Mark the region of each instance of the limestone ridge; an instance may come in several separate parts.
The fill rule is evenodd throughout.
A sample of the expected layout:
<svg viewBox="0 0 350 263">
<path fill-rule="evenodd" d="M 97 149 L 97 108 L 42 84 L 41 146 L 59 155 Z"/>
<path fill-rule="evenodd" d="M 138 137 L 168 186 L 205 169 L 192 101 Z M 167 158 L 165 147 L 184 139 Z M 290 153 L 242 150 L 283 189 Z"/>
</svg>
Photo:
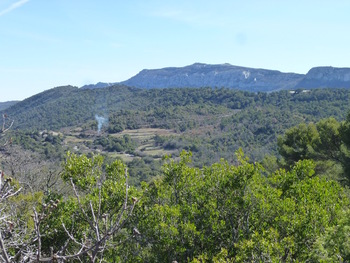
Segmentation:
<svg viewBox="0 0 350 263">
<path fill-rule="evenodd" d="M 235 66 L 228 64 L 212 65 L 197 63 L 189 66 L 177 68 L 172 67 L 160 69 L 148 70 L 142 70 L 140 73 L 126 81 L 121 83 L 125 85 L 141 88 L 160 88 L 183 87 L 216 87 L 235 88 L 240 90 L 253 91 L 271 91 L 283 89 L 291 89 L 305 76 L 301 74 L 289 73 L 284 73 L 274 70 L 258 69 Z"/>
<path fill-rule="evenodd" d="M 193 87 L 222 87 L 254 92 L 268 92 L 282 90 L 290 90 L 302 88 L 306 89 L 319 88 L 350 88 L 350 68 L 318 67 L 312 68 L 307 74 L 285 73 L 275 70 L 260 69 L 236 66 L 228 64 L 220 64 L 216 65 L 199 63 L 183 67 L 170 67 L 159 69 L 144 69 L 136 75 L 125 81 L 118 83 L 102 83 L 100 82 L 95 85 L 87 85 L 81 88 L 102 88 L 110 86 L 114 84 L 121 84 L 133 87 L 149 89 L 154 88 L 170 88 Z"/>
<path fill-rule="evenodd" d="M 335 87 L 344 88 L 350 88 L 350 68 L 345 68 L 323 67 L 315 67 L 310 70 L 306 75 L 298 84 L 295 88 L 303 88 L 307 89 L 318 88 L 331 88 Z"/>
</svg>

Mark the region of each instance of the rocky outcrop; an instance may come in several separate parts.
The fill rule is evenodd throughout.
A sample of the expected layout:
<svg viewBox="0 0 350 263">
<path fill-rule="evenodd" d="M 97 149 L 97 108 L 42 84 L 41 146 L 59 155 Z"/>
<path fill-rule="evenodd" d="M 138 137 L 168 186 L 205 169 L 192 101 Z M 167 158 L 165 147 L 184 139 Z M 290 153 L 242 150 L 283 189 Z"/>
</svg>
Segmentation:
<svg viewBox="0 0 350 263">
<path fill-rule="evenodd" d="M 250 91 L 272 91 L 284 89 L 293 89 L 304 76 L 305 75 L 292 73 L 284 73 L 274 70 L 258 69 L 235 66 L 228 64 L 213 65 L 198 63 L 192 65 L 178 68 L 172 67 L 160 69 L 146 70 L 142 70 L 140 73 L 126 81 L 121 83 L 125 85 L 142 88 L 160 88 L 183 87 L 220 87 L 233 88 Z"/>
<path fill-rule="evenodd" d="M 118 83 L 106 83 L 100 82 L 94 85 L 88 85 L 81 87 L 85 89 L 104 88 L 116 84 L 122 84 L 133 87 L 150 89 L 151 88 L 211 87 L 219 87 L 231 88 L 254 92 L 268 92 L 282 90 L 304 89 L 323 88 L 350 88 L 350 68 L 318 67 L 312 68 L 307 74 L 285 73 L 275 70 L 260 69 L 235 66 L 228 64 L 221 64 L 215 65 L 199 63 L 183 67 L 170 67 L 159 69 L 145 69 L 133 77 L 125 81 Z"/>
<path fill-rule="evenodd" d="M 350 68 L 345 68 L 323 67 L 315 67 L 310 70 L 306 75 L 296 86 L 296 88 L 312 89 L 315 88 L 350 88 Z"/>
</svg>

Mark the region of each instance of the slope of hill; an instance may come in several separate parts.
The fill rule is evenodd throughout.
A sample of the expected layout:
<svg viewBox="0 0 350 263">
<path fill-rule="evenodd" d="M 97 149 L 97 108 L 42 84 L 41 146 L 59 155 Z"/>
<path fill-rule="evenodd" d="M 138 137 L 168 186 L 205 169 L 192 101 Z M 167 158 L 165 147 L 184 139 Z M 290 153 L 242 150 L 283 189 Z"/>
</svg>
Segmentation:
<svg viewBox="0 0 350 263">
<path fill-rule="evenodd" d="M 108 110 L 107 102 L 111 105 L 111 109 L 115 110 L 121 108 L 125 108 L 129 107 L 125 103 L 127 97 L 131 97 L 137 89 L 119 86 L 103 89 L 86 89 L 82 90 L 72 86 L 65 86 L 51 89 L 38 94 L 19 102 L 6 111 L 15 121 L 14 127 L 24 129 L 58 129 L 64 127 L 81 124 L 90 119 L 94 119 L 95 114 L 105 114 Z"/>
<path fill-rule="evenodd" d="M 150 129 L 165 129 L 167 136 L 155 136 L 163 133 L 154 133 L 154 138 L 149 134 L 132 147 L 146 155 L 149 149 L 160 152 L 169 151 L 178 152 L 184 149 L 193 151 L 195 158 L 199 165 L 217 161 L 222 157 L 232 161 L 234 151 L 241 147 L 254 159 L 260 159 L 267 154 L 276 152 L 276 138 L 288 128 L 304 121 L 316 121 L 333 115 L 339 120 L 344 119 L 349 109 L 350 90 L 342 89 L 318 89 L 307 92 L 293 92 L 283 91 L 271 93 L 253 93 L 227 89 L 196 88 L 158 89 L 140 89 L 117 85 L 102 89 L 79 89 L 71 86 L 55 88 L 36 95 L 16 104 L 7 110 L 8 115 L 15 120 L 14 128 L 30 130 L 61 130 L 65 127 L 74 127 L 79 130 L 72 141 L 80 141 L 86 137 L 99 135 L 98 130 L 99 122 L 103 120 L 102 132 L 103 136 L 111 135 L 116 136 L 149 133 Z M 100 142 L 108 149 L 123 149 L 123 143 L 111 140 Z"/>
<path fill-rule="evenodd" d="M 0 111 L 2 111 L 14 105 L 20 101 L 8 101 L 6 102 L 0 102 Z"/>
</svg>

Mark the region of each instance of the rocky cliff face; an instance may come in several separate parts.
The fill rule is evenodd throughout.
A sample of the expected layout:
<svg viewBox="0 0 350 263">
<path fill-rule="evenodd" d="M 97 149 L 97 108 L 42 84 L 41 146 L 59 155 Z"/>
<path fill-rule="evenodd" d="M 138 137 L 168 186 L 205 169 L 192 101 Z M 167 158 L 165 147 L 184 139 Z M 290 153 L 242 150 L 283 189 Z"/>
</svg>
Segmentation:
<svg viewBox="0 0 350 263">
<path fill-rule="evenodd" d="M 143 70 L 133 77 L 125 81 L 119 83 L 133 87 L 150 89 L 151 88 L 163 88 L 200 87 L 219 87 L 231 88 L 254 92 L 260 91 L 265 92 L 284 90 L 322 88 L 350 88 L 350 68 L 316 67 L 311 69 L 307 74 L 285 73 L 275 70 L 258 69 L 235 66 L 228 64 L 211 65 L 209 64 L 196 63 L 192 65 L 183 67 L 171 67 L 159 69 Z M 107 87 L 117 83 L 102 83 L 100 82 L 94 85 L 87 85 L 81 88 L 90 89 Z"/>
<path fill-rule="evenodd" d="M 293 89 L 299 81 L 305 76 L 301 74 L 289 73 L 283 73 L 279 71 L 272 70 L 248 68 L 230 65 L 230 64 L 212 65 L 197 63 L 189 66 L 178 68 L 168 68 L 149 70 L 142 70 L 140 73 L 126 81 L 122 82 L 122 84 L 142 88 L 159 88 L 182 87 L 220 87 L 233 88 L 250 91 L 271 91 L 283 89 Z"/>
<path fill-rule="evenodd" d="M 318 88 L 350 88 L 350 68 L 345 68 L 323 67 L 316 67 L 311 69 L 301 81 L 297 84 L 296 88 L 303 88 L 307 89 Z"/>
</svg>

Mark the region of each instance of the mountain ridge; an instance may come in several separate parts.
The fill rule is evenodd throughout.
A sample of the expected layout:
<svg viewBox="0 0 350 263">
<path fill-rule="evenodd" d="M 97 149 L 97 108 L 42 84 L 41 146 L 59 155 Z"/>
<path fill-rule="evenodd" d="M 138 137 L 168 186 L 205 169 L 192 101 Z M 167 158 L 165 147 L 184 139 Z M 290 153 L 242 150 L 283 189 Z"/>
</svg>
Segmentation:
<svg viewBox="0 0 350 263">
<path fill-rule="evenodd" d="M 321 88 L 350 88 L 350 68 L 344 67 L 340 68 L 327 66 L 312 67 L 306 74 L 302 74 L 290 72 L 283 72 L 276 70 L 238 66 L 235 66 L 228 63 L 216 64 L 194 63 L 194 64 L 182 67 L 168 67 L 157 69 L 144 69 L 134 76 L 124 81 L 118 82 L 99 82 L 95 84 L 84 85 L 79 89 L 96 89 L 107 88 L 116 85 L 123 85 L 132 87 L 145 89 L 160 88 L 190 88 L 209 87 L 228 88 L 252 92 L 270 92 L 282 90 L 308 89 Z M 0 111 L 17 103 L 17 102 L 0 102 Z"/>
<path fill-rule="evenodd" d="M 317 88 L 338 87 L 345 88 L 350 88 L 350 68 L 339 68 L 328 66 L 322 67 L 315 67 L 309 70 L 309 71 L 301 82 L 299 82 L 296 88 L 304 88 L 308 89 Z"/>
<path fill-rule="evenodd" d="M 336 88 L 350 88 L 350 68 L 323 67 L 323 66 L 311 68 L 306 74 L 302 74 L 290 72 L 283 72 L 276 70 L 238 66 L 232 65 L 228 63 L 216 64 L 194 63 L 194 64 L 182 67 L 168 67 L 157 69 L 144 69 L 134 76 L 122 82 L 108 83 L 100 82 L 96 84 L 86 85 L 82 87 L 83 89 L 90 88 L 90 89 L 107 87 L 113 84 L 121 84 L 133 87 L 149 89 L 154 88 L 174 88 L 191 87 L 195 88 L 202 87 L 222 87 L 254 92 L 269 92 L 281 90 L 290 90 L 303 88 L 308 89 L 321 87 Z"/>
<path fill-rule="evenodd" d="M 195 88 L 202 87 L 220 87 L 231 88 L 248 91 L 270 91 L 282 89 L 288 89 L 294 87 L 297 82 L 302 78 L 302 75 L 294 73 L 285 73 L 275 70 L 257 69 L 238 66 L 234 66 L 229 64 L 220 64 L 216 65 L 199 63 L 195 63 L 195 64 L 183 67 L 177 68 L 172 67 L 152 70 L 143 70 L 133 77 L 123 82 L 124 85 L 137 87 L 140 88 L 164 88 L 187 87 L 191 87 Z"/>
</svg>

